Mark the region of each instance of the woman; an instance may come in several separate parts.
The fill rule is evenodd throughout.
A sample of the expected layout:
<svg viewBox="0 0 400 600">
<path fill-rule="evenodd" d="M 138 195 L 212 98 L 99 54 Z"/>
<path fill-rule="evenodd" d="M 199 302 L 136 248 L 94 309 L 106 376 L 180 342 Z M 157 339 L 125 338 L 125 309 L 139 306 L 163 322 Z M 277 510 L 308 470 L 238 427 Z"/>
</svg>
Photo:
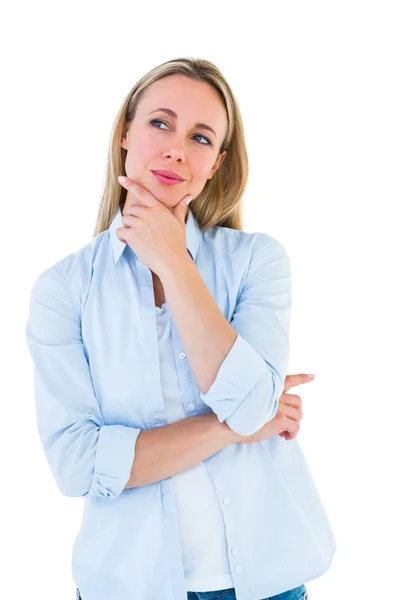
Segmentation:
<svg viewBox="0 0 400 600">
<path fill-rule="evenodd" d="M 302 413 L 300 396 L 286 393 L 291 387 L 311 380 L 305 375 L 285 377 L 289 356 L 289 326 L 291 302 L 290 262 L 283 246 L 269 234 L 244 232 L 241 228 L 241 199 L 247 183 L 248 163 L 240 112 L 233 93 L 217 67 L 206 60 L 180 59 L 163 63 L 142 78 L 128 94 L 114 123 L 105 186 L 93 241 L 43 272 L 33 285 L 26 335 L 35 370 L 35 394 L 39 435 L 56 483 L 64 495 L 85 498 L 82 524 L 74 544 L 72 568 L 78 599 L 87 600 L 259 600 L 263 599 L 296 600 L 308 598 L 304 583 L 328 571 L 336 546 L 333 533 L 296 437 Z M 118 175 L 129 178 L 120 185 Z"/>
</svg>

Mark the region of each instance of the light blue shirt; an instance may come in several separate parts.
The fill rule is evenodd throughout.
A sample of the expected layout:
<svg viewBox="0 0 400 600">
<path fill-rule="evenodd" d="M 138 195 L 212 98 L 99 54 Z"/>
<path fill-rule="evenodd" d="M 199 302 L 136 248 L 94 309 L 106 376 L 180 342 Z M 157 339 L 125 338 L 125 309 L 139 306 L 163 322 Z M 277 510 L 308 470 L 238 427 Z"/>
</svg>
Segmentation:
<svg viewBox="0 0 400 600">
<path fill-rule="evenodd" d="M 158 370 L 158 347 L 152 273 L 114 233 L 122 225 L 120 209 L 108 229 L 96 236 L 94 240 L 41 273 L 32 286 L 26 338 L 34 366 L 34 385 L 38 432 L 50 468 L 61 494 L 84 499 L 82 523 L 73 546 L 72 574 L 83 600 L 187 600 L 182 563 L 177 507 L 171 478 L 136 488 L 125 489 L 135 456 L 135 443 L 141 430 L 168 425 Z M 184 412 L 187 418 L 212 411 L 238 433 L 249 436 L 275 416 L 288 368 L 291 297 L 290 259 L 281 243 L 265 233 L 251 233 L 218 226 L 202 232 L 190 208 L 186 224 L 186 248 L 219 308 L 238 335 L 207 394 L 201 393 L 194 379 L 171 316 L 171 332 Z M 277 435 L 264 441 L 250 444 L 231 444 L 203 461 L 213 482 L 224 523 L 231 575 L 238 600 L 259 600 L 302 585 L 328 571 L 337 546 L 329 521 L 297 438 L 289 442 Z"/>
</svg>

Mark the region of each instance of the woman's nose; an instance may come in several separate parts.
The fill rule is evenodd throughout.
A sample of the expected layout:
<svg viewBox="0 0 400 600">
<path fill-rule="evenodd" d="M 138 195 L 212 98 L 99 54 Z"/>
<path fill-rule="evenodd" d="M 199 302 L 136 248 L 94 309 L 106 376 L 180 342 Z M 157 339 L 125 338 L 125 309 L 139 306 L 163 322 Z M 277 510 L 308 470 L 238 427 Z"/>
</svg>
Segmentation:
<svg viewBox="0 0 400 600">
<path fill-rule="evenodd" d="M 170 144 L 168 148 L 164 152 L 164 156 L 168 157 L 168 156 L 174 159 L 178 159 L 185 162 L 185 153 L 186 153 L 184 140 L 180 138 L 175 137 L 174 141 L 169 140 Z"/>
</svg>

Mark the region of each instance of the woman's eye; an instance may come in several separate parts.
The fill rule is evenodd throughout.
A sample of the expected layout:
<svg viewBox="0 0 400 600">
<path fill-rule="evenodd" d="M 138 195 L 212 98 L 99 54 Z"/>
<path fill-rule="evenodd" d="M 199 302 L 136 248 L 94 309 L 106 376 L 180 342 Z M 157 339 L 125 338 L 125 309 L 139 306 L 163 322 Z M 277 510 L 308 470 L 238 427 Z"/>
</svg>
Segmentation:
<svg viewBox="0 0 400 600">
<path fill-rule="evenodd" d="M 157 123 L 161 123 L 165 125 L 166 124 L 161 121 L 156 119 L 154 120 L 153 121 L 152 119 L 151 124 Z M 159 128 L 158 126 L 157 128 Z"/>
<path fill-rule="evenodd" d="M 212 145 L 210 141 L 211 140 L 207 140 L 209 139 L 199 134 L 194 136 L 195 137 L 199 137 L 205 139 L 207 142 L 207 144 L 201 144 L 204 145 Z"/>
<path fill-rule="evenodd" d="M 150 124 L 157 128 L 161 129 L 162 128 L 157 126 L 159 125 L 154 125 L 160 123 L 164 125 L 166 125 L 163 121 L 156 119 L 150 121 Z M 202 145 L 208 145 L 212 146 L 212 144 L 210 140 L 204 136 L 198 134 L 192 137 L 203 138 L 207 142 L 206 144 L 199 142 Z"/>
</svg>

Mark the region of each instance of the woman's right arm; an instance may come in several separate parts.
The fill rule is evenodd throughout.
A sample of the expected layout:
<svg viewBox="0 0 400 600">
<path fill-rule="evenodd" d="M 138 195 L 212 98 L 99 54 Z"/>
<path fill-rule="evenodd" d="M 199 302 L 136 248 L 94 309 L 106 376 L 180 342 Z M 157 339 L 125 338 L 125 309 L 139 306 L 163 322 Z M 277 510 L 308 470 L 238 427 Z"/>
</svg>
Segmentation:
<svg viewBox="0 0 400 600">
<path fill-rule="evenodd" d="M 194 466 L 220 450 L 233 443 L 253 443 L 265 440 L 284 431 L 290 432 L 294 437 L 297 433 L 302 415 L 301 397 L 295 395 L 283 393 L 279 401 L 277 414 L 258 431 L 250 436 L 241 436 L 232 430 L 223 420 L 222 424 L 213 412 L 184 419 L 168 425 L 148 430 L 142 430 L 137 439 L 136 444 L 135 458 L 132 466 L 130 478 L 125 488 L 144 486 L 168 478 Z M 292 376 L 293 381 L 292 385 L 303 382 L 302 376 Z"/>
<path fill-rule="evenodd" d="M 145 430 L 118 424 L 106 426 L 95 395 L 81 337 L 79 311 L 71 303 L 64 277 L 63 263 L 61 262 L 41 274 L 35 282 L 31 292 L 29 314 L 26 326 L 26 338 L 34 366 L 35 400 L 38 431 L 48 462 L 60 491 L 67 496 L 114 497 L 119 495 L 125 487 L 136 487 L 160 480 L 187 469 L 232 443 L 244 442 L 244 438 L 232 430 L 225 422 L 221 423 L 213 412 L 184 419 L 166 426 Z M 266 439 L 280 432 L 276 420 L 272 420 L 256 433 Z"/>
<path fill-rule="evenodd" d="M 37 277 L 31 290 L 28 320 L 26 324 L 26 339 L 34 367 L 34 391 L 37 422 L 40 439 L 58 488 L 66 496 L 116 497 L 127 487 L 140 486 L 167 478 L 196 464 L 230 444 L 239 441 L 240 437 L 212 412 L 184 419 L 166 426 L 145 430 L 118 424 L 105 424 L 94 390 L 81 335 L 79 308 L 73 305 L 62 261 Z"/>
<path fill-rule="evenodd" d="M 215 414 L 211 412 L 177 421 L 168 425 L 141 431 L 136 441 L 135 457 L 132 465 L 131 474 L 126 488 L 138 487 L 157 482 L 182 472 L 198 464 L 205 459 L 231 444 L 239 442 L 242 438 L 229 428 L 225 422 L 220 422 Z"/>
<path fill-rule="evenodd" d="M 120 424 L 106 424 L 95 393 L 81 334 L 80 311 L 77 299 L 73 304 L 64 261 L 60 261 L 37 278 L 31 290 L 28 320 L 26 324 L 26 339 L 34 367 L 34 394 L 38 431 L 44 452 L 59 490 L 65 495 L 75 497 L 93 497 L 114 498 L 122 492 L 129 478 L 135 454 L 135 442 L 142 429 Z"/>
</svg>

